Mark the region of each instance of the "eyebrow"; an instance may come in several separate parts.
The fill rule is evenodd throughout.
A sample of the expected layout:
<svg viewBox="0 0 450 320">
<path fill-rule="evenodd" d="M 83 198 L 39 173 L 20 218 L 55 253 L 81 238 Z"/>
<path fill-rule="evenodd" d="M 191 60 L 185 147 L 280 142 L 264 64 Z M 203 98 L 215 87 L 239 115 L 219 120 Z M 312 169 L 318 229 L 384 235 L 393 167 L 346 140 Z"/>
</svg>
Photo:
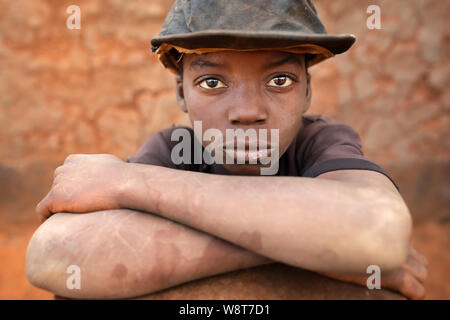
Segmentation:
<svg viewBox="0 0 450 320">
<path fill-rule="evenodd" d="M 279 60 L 272 62 L 269 63 L 264 66 L 266 68 L 271 68 L 280 66 L 286 64 L 293 64 L 298 65 L 303 68 L 304 66 L 304 65 L 300 59 L 296 56 L 294 55 L 290 55 L 288 56 L 283 58 Z"/>
<path fill-rule="evenodd" d="M 302 62 L 297 56 L 293 55 L 289 55 L 289 56 L 283 58 L 279 60 L 271 62 L 265 65 L 264 68 L 272 68 L 286 64 L 293 64 L 298 65 L 303 68 L 303 64 Z M 201 67 L 225 67 L 226 65 L 227 64 L 217 63 L 200 58 L 190 62 L 189 66 L 190 68 Z"/>
<path fill-rule="evenodd" d="M 203 59 L 200 58 L 190 62 L 189 66 L 191 67 L 189 68 L 200 67 L 222 67 L 226 66 L 225 64 L 212 62 L 204 59 Z"/>
</svg>

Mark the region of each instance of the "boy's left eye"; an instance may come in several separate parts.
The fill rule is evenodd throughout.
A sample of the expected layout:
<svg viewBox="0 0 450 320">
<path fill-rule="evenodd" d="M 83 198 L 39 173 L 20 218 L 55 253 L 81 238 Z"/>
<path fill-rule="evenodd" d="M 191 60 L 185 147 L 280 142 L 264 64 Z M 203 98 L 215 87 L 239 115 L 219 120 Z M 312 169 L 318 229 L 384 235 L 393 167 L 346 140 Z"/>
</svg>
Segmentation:
<svg viewBox="0 0 450 320">
<path fill-rule="evenodd" d="M 277 87 L 286 87 L 290 86 L 293 82 L 293 80 L 289 77 L 285 75 L 281 75 L 273 78 L 267 83 L 268 86 Z"/>
</svg>

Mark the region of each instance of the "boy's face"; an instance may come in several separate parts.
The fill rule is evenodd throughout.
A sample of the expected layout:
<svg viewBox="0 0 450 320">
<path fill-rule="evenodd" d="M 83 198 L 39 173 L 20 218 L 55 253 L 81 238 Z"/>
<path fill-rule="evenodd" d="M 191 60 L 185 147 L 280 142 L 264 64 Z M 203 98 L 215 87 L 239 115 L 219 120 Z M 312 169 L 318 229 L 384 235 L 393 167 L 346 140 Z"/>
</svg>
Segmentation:
<svg viewBox="0 0 450 320">
<path fill-rule="evenodd" d="M 178 102 L 183 111 L 188 112 L 191 122 L 201 121 L 203 131 L 213 128 L 220 130 L 225 138 L 227 129 L 256 129 L 266 129 L 268 134 L 267 141 L 271 141 L 271 129 L 279 129 L 279 157 L 284 153 L 297 133 L 301 125 L 302 114 L 308 109 L 311 97 L 311 92 L 303 55 L 294 54 L 275 51 L 255 51 L 251 52 L 237 51 L 223 51 L 205 54 L 186 54 L 183 61 L 183 76 L 177 78 L 177 94 Z M 259 175 L 261 164 L 223 164 L 225 168 L 235 174 Z"/>
</svg>

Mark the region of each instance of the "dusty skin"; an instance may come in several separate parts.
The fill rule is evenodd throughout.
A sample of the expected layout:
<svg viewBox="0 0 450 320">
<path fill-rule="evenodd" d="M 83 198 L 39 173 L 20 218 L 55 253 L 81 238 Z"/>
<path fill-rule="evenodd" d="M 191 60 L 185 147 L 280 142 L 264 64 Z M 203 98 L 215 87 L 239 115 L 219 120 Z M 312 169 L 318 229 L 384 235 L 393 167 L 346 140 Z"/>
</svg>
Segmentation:
<svg viewBox="0 0 450 320">
<path fill-rule="evenodd" d="M 107 210 L 82 215 L 59 213 L 52 216 L 36 231 L 34 238 L 41 237 L 39 241 L 31 241 L 29 250 L 49 252 L 47 259 L 43 261 L 42 255 L 35 256 L 30 252 L 27 259 L 27 273 L 32 273 L 34 264 L 48 263 L 52 272 L 46 276 L 54 279 L 41 278 L 46 283 L 59 284 L 55 287 L 42 287 L 55 293 L 61 297 L 126 298 L 137 296 L 144 298 L 155 298 L 169 294 L 177 294 L 176 285 L 213 275 L 260 265 L 272 264 L 270 260 L 243 249 L 230 243 L 154 215 L 130 210 Z M 382 276 L 383 288 L 401 290 L 404 295 L 419 298 L 421 294 L 419 289 L 411 287 L 415 281 L 405 281 L 411 285 L 401 285 L 408 273 L 400 272 L 407 267 L 423 281 L 426 277 L 426 269 L 419 268 L 421 263 L 426 264 L 422 256 L 412 249 L 407 262 L 400 270 Z M 220 281 L 215 284 L 213 278 L 186 285 L 177 291 L 202 294 L 204 287 L 216 286 L 220 287 L 220 283 L 235 282 L 235 274 L 221 275 Z M 327 282 L 307 273 L 299 271 L 291 276 L 295 279 L 301 279 L 313 289 L 311 294 L 322 294 L 318 288 L 324 285 L 338 289 L 339 285 L 331 280 Z M 68 275 L 64 272 L 69 264 L 78 264 L 82 271 L 82 290 L 67 290 L 64 285 Z M 355 283 L 364 286 L 367 275 L 357 276 L 322 273 L 327 277 Z M 261 285 L 273 270 L 255 269 L 251 278 L 260 277 Z M 359 291 L 351 287 L 342 286 L 343 292 L 366 298 L 368 294 L 363 288 Z M 260 240 L 258 234 L 250 234 L 243 232 L 242 237 L 257 247 Z M 393 299 L 398 297 L 385 293 L 376 293 L 376 297 Z M 70 226 L 72 234 L 68 236 L 65 228 L 54 228 L 65 224 Z M 92 227 L 100 223 L 104 226 L 98 231 Z M 148 295 L 166 288 L 173 288 L 154 295 Z M 109 236 L 108 243 L 101 242 L 101 238 Z M 295 289 L 296 294 L 306 294 L 300 290 Z M 277 263 L 273 268 L 277 270 L 282 267 Z M 288 269 L 282 272 L 293 273 L 294 269 Z M 244 271 L 240 271 L 243 278 L 247 277 Z M 42 232 L 46 234 L 46 238 L 41 238 Z M 234 289 L 227 289 L 232 295 Z M 33 246 L 44 246 L 40 249 Z M 48 232 L 49 228 L 55 231 Z"/>
<path fill-rule="evenodd" d="M 149 212 L 212 235 L 274 260 L 300 268 L 331 273 L 364 274 L 368 265 L 376 264 L 385 271 L 400 268 L 407 259 L 411 228 L 411 217 L 407 207 L 390 180 L 384 175 L 368 170 L 340 170 L 331 174 L 321 174 L 315 178 L 297 177 L 248 177 L 258 168 L 241 166 L 226 169 L 244 176 L 213 175 L 135 163 L 131 164 L 111 155 L 70 155 L 63 165 L 56 170 L 55 182 L 49 193 L 37 208 L 38 215 L 44 219 L 58 212 L 86 213 L 100 210 L 127 208 Z M 239 265 L 242 261 L 229 260 L 234 254 L 227 255 L 228 263 L 207 261 L 202 265 L 210 268 L 199 272 L 199 260 L 208 243 L 192 245 L 185 234 L 175 234 L 165 242 L 163 236 L 156 237 L 156 226 L 147 237 L 140 227 L 134 228 L 134 215 L 117 218 L 125 222 L 105 220 L 98 221 L 92 238 L 88 239 L 90 250 L 84 250 L 77 231 L 70 241 L 56 245 L 65 235 L 74 231 L 70 220 L 74 218 L 51 220 L 48 224 L 54 235 L 49 238 L 38 236 L 30 244 L 29 258 L 32 268 L 26 273 L 32 282 L 46 286 L 56 293 L 65 296 L 60 279 L 45 278 L 55 272 L 55 265 L 68 263 L 88 266 L 85 296 L 124 295 L 133 296 L 142 294 L 144 290 L 140 286 L 147 281 L 149 291 L 171 286 L 188 278 L 207 276 L 232 265 Z M 276 52 L 264 53 L 216 53 L 201 57 L 202 61 L 186 56 L 186 67 L 182 79 L 177 79 L 177 97 L 180 107 L 188 112 L 191 120 L 201 120 L 206 128 L 253 127 L 280 128 L 280 151 L 285 150 L 299 130 L 301 115 L 307 110 L 311 96 L 309 78 L 304 67 L 304 59 Z M 214 84 L 221 83 L 219 87 L 204 88 L 203 81 L 211 72 L 218 74 Z M 55 264 L 32 263 L 40 258 L 48 262 L 55 260 Z M 130 245 L 134 236 L 140 236 L 135 245 Z M 134 267 L 128 264 L 134 259 L 140 259 Z M 90 225 L 91 216 L 80 225 Z M 46 250 L 46 246 L 54 247 L 54 253 Z M 34 250 L 33 242 L 41 242 Z M 61 259 L 54 259 L 60 250 Z M 206 64 L 216 66 L 206 70 Z M 420 280 L 416 275 L 412 275 L 412 280 Z M 92 264 L 93 257 L 100 261 Z M 274 79 L 280 80 L 274 86 Z"/>
<path fill-rule="evenodd" d="M 138 181 L 151 182 L 155 190 L 173 190 L 173 193 L 152 193 L 159 201 L 152 202 L 147 188 L 134 187 L 130 205 L 140 204 L 136 199 L 148 199 L 148 206 L 159 209 L 158 217 L 127 210 L 127 214 L 109 217 L 108 213 L 117 211 L 102 211 L 101 218 L 94 219 L 100 213 L 68 214 L 59 214 L 44 223 L 31 240 L 27 258 L 27 276 L 33 284 L 63 296 L 78 298 L 85 297 L 132 297 L 152 292 L 194 279 L 255 265 L 255 255 L 250 253 L 250 264 L 245 249 L 235 254 L 223 254 L 224 258 L 204 259 L 202 264 L 201 254 L 211 241 L 209 234 L 213 233 L 251 251 L 300 268 L 331 273 L 339 271 L 338 266 L 346 267 L 348 272 L 349 262 L 361 266 L 359 273 L 364 274 L 369 261 L 361 260 L 361 255 L 383 246 L 383 242 L 373 240 L 371 232 L 383 231 L 382 235 L 392 244 L 398 236 L 391 230 L 386 233 L 386 225 L 391 225 L 399 219 L 388 215 L 383 221 L 373 219 L 375 212 L 383 213 L 387 209 L 402 213 L 402 203 L 397 204 L 391 200 L 397 196 L 391 182 L 377 173 L 358 171 L 322 174 L 318 179 L 302 178 L 301 191 L 295 184 L 296 179 L 255 177 L 260 184 L 262 192 L 270 193 L 270 197 L 261 197 L 260 193 L 252 192 L 253 180 L 246 181 L 248 177 L 237 177 L 217 176 L 207 189 L 219 198 L 206 200 L 191 193 L 192 185 L 204 187 L 209 176 L 137 164 L 126 168 L 140 168 L 145 176 Z M 69 292 L 65 287 L 65 269 L 72 264 L 80 265 L 81 270 L 85 269 L 83 290 Z M 102 167 L 101 162 L 111 163 L 112 157 L 87 155 L 73 158 L 65 175 L 82 172 L 85 165 L 91 169 L 94 158 L 100 162 L 97 166 Z M 206 233 L 201 235 L 197 232 L 194 242 L 183 230 L 190 230 L 178 225 L 177 232 L 172 233 L 166 224 L 176 224 L 167 220 L 160 224 L 145 224 L 143 219 L 171 219 L 159 216 L 165 212 L 171 213 L 174 220 Z M 406 273 L 410 280 L 393 283 L 394 290 L 409 292 L 412 284 L 421 287 L 418 276 L 402 270 L 401 275 Z M 51 193 L 47 199 L 51 209 L 55 202 L 64 207 L 65 203 L 89 206 L 88 202 L 72 201 L 66 197 L 58 198 L 58 193 Z M 355 237 L 342 239 L 342 235 L 348 234 L 349 223 L 367 231 L 359 233 L 360 241 L 350 250 L 348 246 L 355 243 Z M 244 211 L 235 203 L 229 203 L 226 196 L 232 190 L 240 200 L 255 203 Z M 349 241 L 344 250 L 330 250 L 330 244 L 320 242 L 338 236 L 340 240 Z M 322 229 L 319 239 L 308 224 L 321 225 L 315 220 L 326 219 L 326 225 L 337 224 L 335 229 Z M 359 198 L 377 199 L 377 206 L 369 210 L 364 205 L 350 201 L 357 194 Z M 360 175 L 359 183 L 334 181 L 344 175 Z M 271 211 L 290 219 L 286 228 L 282 227 L 283 219 L 274 220 Z M 329 188 L 328 196 L 324 197 L 314 191 L 318 188 Z M 312 215 L 313 200 L 320 204 L 321 212 Z M 293 212 L 280 211 L 280 205 L 286 205 L 288 199 Z M 303 194 L 308 203 L 303 198 L 285 193 L 290 189 L 298 190 L 296 194 Z M 251 221 L 251 216 L 263 219 L 257 228 Z M 258 231 L 263 229 L 271 232 L 258 239 Z M 182 206 L 179 200 L 180 196 L 190 200 Z M 291 230 L 291 234 L 281 233 L 280 229 Z M 246 193 L 233 191 L 239 189 L 250 190 Z M 137 195 L 135 190 L 144 190 L 143 195 Z M 419 292 L 409 296 L 419 297 L 423 293 Z M 120 169 L 119 160 L 114 160 L 116 167 Z M 346 213 L 338 209 L 343 206 L 347 208 Z M 301 216 L 295 208 L 303 208 Z M 285 247 L 286 251 L 280 252 L 279 247 Z M 384 184 L 390 188 L 383 191 Z M 363 186 L 370 183 L 371 189 Z M 349 220 L 343 225 L 344 218 Z M 339 215 L 339 219 L 330 219 Z M 219 224 L 227 227 L 218 228 Z M 359 255 L 351 250 L 358 250 Z M 381 264 L 382 269 L 389 270 Z"/>
<path fill-rule="evenodd" d="M 65 213 L 55 214 L 39 227 L 30 242 L 26 264 L 27 273 L 31 273 L 35 266 L 44 264 L 53 267 L 46 269 L 51 271 L 42 278 L 44 283 L 37 283 L 29 279 L 34 284 L 62 296 L 85 297 L 83 293 L 89 291 L 92 297 L 113 298 L 126 298 L 132 292 L 137 295 L 146 294 L 166 288 L 204 276 L 216 274 L 257 265 L 269 263 L 271 261 L 232 244 L 171 221 L 149 214 L 127 210 L 105 210 L 81 215 Z M 81 290 L 68 290 L 65 286 L 67 277 L 66 268 L 72 264 L 80 266 L 82 278 Z M 47 252 L 46 258 L 33 252 Z M 45 283 L 54 283 L 55 287 L 45 287 Z M 57 225 L 70 228 L 70 232 L 63 227 L 53 228 Z M 40 241 L 32 241 L 39 237 Z M 108 242 L 101 241 L 108 238 Z"/>
<path fill-rule="evenodd" d="M 245 268 L 271 263 L 268 259 L 257 256 L 232 244 L 158 217 L 128 210 L 109 210 L 82 215 L 87 219 L 80 223 L 79 215 L 60 213 L 53 216 L 40 227 L 37 232 L 43 232 L 64 220 L 72 224 L 75 229 L 70 237 L 54 233 L 47 243 L 48 247 L 43 249 L 53 252 L 48 263 L 58 261 L 56 271 L 51 275 L 57 278 L 49 283 L 65 283 L 68 276 L 65 272 L 65 266 L 72 263 L 74 256 L 84 256 L 78 262 L 82 271 L 82 291 L 66 290 L 64 286 L 57 288 L 51 288 L 60 298 L 65 296 L 76 297 L 78 293 L 85 299 L 83 290 L 96 291 L 94 297 L 99 298 L 98 294 L 103 294 L 105 298 L 127 298 L 130 294 L 126 291 L 144 294 L 137 297 L 142 299 L 163 297 L 171 292 L 196 292 L 201 294 L 205 287 L 209 287 L 215 282 L 212 278 L 189 284 L 183 288 L 172 288 L 178 284 L 215 274 L 223 274 L 218 278 L 217 287 L 228 281 L 233 282 L 234 274 L 225 272 L 241 269 L 241 277 L 246 277 Z M 253 277 L 260 278 L 260 285 L 264 286 L 264 278 L 278 269 L 284 274 L 288 274 L 297 281 L 304 276 L 305 285 L 314 288 L 310 294 L 319 294 L 316 285 L 320 284 L 341 290 L 366 299 L 368 294 L 363 286 L 359 289 L 325 280 L 306 272 L 301 273 L 300 269 L 284 267 L 275 263 L 272 269 L 256 269 L 252 271 Z M 136 265 L 136 255 L 150 253 L 140 258 L 153 262 L 146 268 L 141 264 Z M 395 299 L 400 297 L 390 293 L 373 292 L 378 297 Z M 105 223 L 96 235 L 91 227 L 100 220 Z M 64 245 L 73 244 L 62 252 L 63 246 L 58 248 L 54 246 L 60 236 Z M 111 238 L 109 244 L 97 241 L 108 232 Z M 243 234 L 243 238 L 258 242 L 258 235 Z M 107 254 L 102 248 L 109 249 L 110 245 L 116 247 L 114 254 Z M 137 232 L 123 232 L 122 229 L 136 227 Z M 89 243 L 83 247 L 83 251 L 72 251 L 77 247 L 81 247 L 80 243 Z M 296 288 L 297 294 L 306 293 Z M 151 229 L 149 233 L 144 233 L 145 228 Z M 149 290 L 156 293 L 148 296 Z M 168 287 L 170 291 L 159 291 Z M 30 267 L 29 259 L 26 267 Z M 103 270 L 104 275 L 97 272 Z M 97 287 L 91 287 L 94 282 Z M 134 254 L 129 254 L 131 249 Z M 150 241 L 156 242 L 150 245 Z M 228 289 L 232 293 L 234 289 Z"/>
</svg>

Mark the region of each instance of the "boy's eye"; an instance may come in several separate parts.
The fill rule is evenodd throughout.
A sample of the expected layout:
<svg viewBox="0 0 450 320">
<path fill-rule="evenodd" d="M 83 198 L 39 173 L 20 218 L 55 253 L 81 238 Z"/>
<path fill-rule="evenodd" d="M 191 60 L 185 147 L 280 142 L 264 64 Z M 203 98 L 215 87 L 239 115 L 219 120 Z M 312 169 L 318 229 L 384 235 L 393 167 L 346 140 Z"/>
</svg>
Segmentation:
<svg viewBox="0 0 450 320">
<path fill-rule="evenodd" d="M 223 88 L 227 86 L 221 81 L 217 79 L 213 78 L 209 78 L 204 80 L 199 83 L 199 86 L 206 89 L 210 89 Z"/>
<path fill-rule="evenodd" d="M 273 78 L 267 83 L 268 86 L 277 87 L 287 87 L 291 85 L 293 81 L 291 78 L 285 75 L 281 75 Z"/>
</svg>

